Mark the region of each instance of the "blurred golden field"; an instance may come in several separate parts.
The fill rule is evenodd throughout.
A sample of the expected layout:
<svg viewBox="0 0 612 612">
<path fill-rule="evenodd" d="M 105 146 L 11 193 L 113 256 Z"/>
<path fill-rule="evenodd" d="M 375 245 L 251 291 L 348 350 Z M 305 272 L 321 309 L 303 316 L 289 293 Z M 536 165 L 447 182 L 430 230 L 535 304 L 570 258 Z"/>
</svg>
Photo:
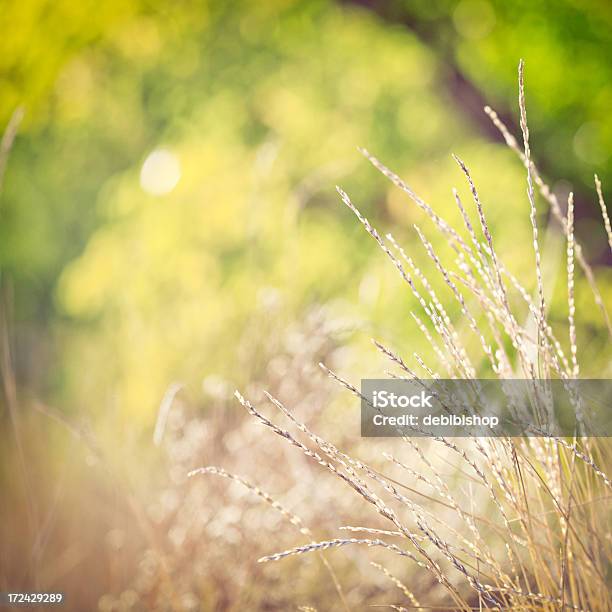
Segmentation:
<svg viewBox="0 0 612 612">
<path fill-rule="evenodd" d="M 320 370 L 320 362 L 351 384 L 404 367 L 370 342 L 377 339 L 426 377 L 445 370 L 435 346 L 449 349 L 460 337 L 476 376 L 486 378 L 517 372 L 527 361 L 521 338 L 539 330 L 545 338 L 534 359 L 554 377 L 572 370 L 554 362 L 561 353 L 570 359 L 574 321 L 581 378 L 611 378 L 610 331 L 602 312 L 612 304 L 612 257 L 592 174 L 598 173 L 608 205 L 612 198 L 612 64 L 612 6 L 607 2 L 398 1 L 142 2 L 4 0 L 0 9 L 0 178 L 1 393 L 0 406 L 0 591 L 64 591 L 68 610 L 361 610 L 373 605 L 410 609 L 497 609 L 452 563 L 470 558 L 466 572 L 509 585 L 502 609 L 605 609 L 611 604 L 609 439 L 581 447 L 505 441 L 480 447 L 360 438 L 358 399 Z M 470 187 L 451 152 L 467 162 L 500 260 L 526 289 L 509 297 L 517 323 L 498 300 L 490 252 L 483 257 L 489 301 L 463 286 L 467 307 L 455 298 L 417 233 L 422 230 L 446 270 L 453 264 L 459 244 L 428 213 L 368 162 L 359 146 L 374 154 L 469 242 L 452 190 L 456 188 L 486 249 Z M 385 507 L 354 495 L 362 478 L 390 499 L 407 529 L 418 529 L 421 512 L 460 552 L 429 539 L 427 545 L 442 555 L 442 577 L 379 544 L 338 545 L 262 564 L 258 558 L 318 541 L 399 537 L 338 530 L 344 525 L 391 531 Z M 336 191 L 338 184 L 381 234 L 391 234 L 431 284 L 426 303 L 438 295 L 449 318 L 425 317 L 420 302 Z M 519 122 L 517 71 L 519 58 L 525 58 L 531 155 L 551 194 L 536 184 L 533 220 Z M 572 191 L 577 263 L 568 305 L 568 195 Z M 478 329 L 512 362 L 498 371 L 474 332 L 466 308 L 475 313 Z M 318 461 L 248 411 L 249 402 L 321 456 Z M 494 107 L 519 142 L 517 156 L 484 111 L 484 103 Z M 532 221 L 536 220 L 546 309 L 540 321 Z M 281 400 L 299 424 L 290 422 L 263 393 Z M 453 377 L 471 371 L 451 355 Z M 584 267 L 596 277 L 600 303 L 595 299 Z M 188 477 L 190 471 L 210 464 L 220 469 Z M 559 201 L 562 223 L 550 206 Z M 382 455 L 401 457 L 404 467 Z M 410 313 L 422 316 L 424 331 Z"/>
</svg>

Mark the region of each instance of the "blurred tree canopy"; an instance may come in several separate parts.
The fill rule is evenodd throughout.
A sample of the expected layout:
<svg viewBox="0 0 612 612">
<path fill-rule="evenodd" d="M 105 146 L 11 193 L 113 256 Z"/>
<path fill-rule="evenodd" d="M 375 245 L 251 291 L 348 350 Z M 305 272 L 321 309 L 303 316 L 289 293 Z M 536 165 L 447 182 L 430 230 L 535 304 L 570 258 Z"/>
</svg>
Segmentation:
<svg viewBox="0 0 612 612">
<path fill-rule="evenodd" d="M 583 233 L 591 230 L 591 172 L 598 171 L 605 185 L 610 184 L 612 78 L 605 51 L 610 49 L 610 6 L 602 2 L 583 9 L 572 2 L 508 3 L 487 1 L 362 3 L 304 2 L 110 2 L 105 4 L 11 0 L 4 2 L 0 68 L 3 86 L 0 113 L 5 125 L 16 106 L 23 105 L 28 113 L 11 155 L 1 198 L 0 263 L 14 290 L 18 366 L 22 379 L 72 406 L 115 407 L 149 421 L 167 384 L 178 379 L 195 384 L 210 373 L 244 381 L 267 361 L 257 351 L 274 341 L 274 326 L 301 315 L 309 304 L 329 301 L 338 313 L 367 318 L 375 330 L 395 330 L 394 343 L 416 345 L 407 313 L 412 304 L 389 267 L 336 196 L 334 186 L 340 183 L 375 221 L 408 241 L 417 262 L 427 265 L 411 226 L 425 221 L 355 150 L 365 145 L 452 219 L 451 185 L 468 192 L 448 153 L 454 149 L 474 168 L 493 228 L 500 226 L 499 249 L 515 255 L 531 242 L 523 168 L 486 128 L 473 129 L 473 108 L 461 98 L 461 91 L 479 95 L 507 112 L 516 96 L 516 66 L 520 56 L 526 57 L 529 113 L 535 154 L 551 177 L 568 178 L 581 195 Z M 587 299 L 579 316 L 591 326 L 592 352 L 597 350 L 598 314 Z M 252 353 L 239 355 L 235 347 L 247 328 L 253 330 Z M 528 274 L 531 257 L 513 257 L 514 267 Z"/>
<path fill-rule="evenodd" d="M 604 177 L 609 186 L 612 143 L 612 123 L 609 118 L 612 105 L 612 66 L 607 59 L 612 49 L 612 3 L 593 0 L 585 2 L 544 0 L 505 2 L 501 0 L 446 0 L 430 3 L 395 0 L 388 2 L 371 2 L 367 0 L 347 0 L 347 4 L 365 7 L 392 23 L 402 25 L 417 35 L 443 61 L 446 87 L 455 94 L 485 133 L 489 127 L 481 111 L 482 104 L 487 103 L 504 112 L 509 124 L 516 113 L 516 103 L 509 107 L 509 101 L 516 101 L 516 57 L 524 58 L 528 67 L 527 83 L 530 123 L 540 165 L 554 177 L 570 180 L 585 197 L 593 195 L 593 171 Z M 585 202 L 584 206 L 596 209 Z"/>
</svg>

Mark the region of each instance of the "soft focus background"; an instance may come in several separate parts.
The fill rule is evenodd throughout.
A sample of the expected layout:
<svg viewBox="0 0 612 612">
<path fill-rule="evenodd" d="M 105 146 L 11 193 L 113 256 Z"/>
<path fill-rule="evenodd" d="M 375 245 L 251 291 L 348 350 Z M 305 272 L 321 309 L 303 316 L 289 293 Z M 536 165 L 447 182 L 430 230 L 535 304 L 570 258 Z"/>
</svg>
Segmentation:
<svg viewBox="0 0 612 612">
<path fill-rule="evenodd" d="M 415 305 L 391 268 L 336 195 L 339 183 L 374 223 L 397 237 L 423 269 L 430 267 L 412 226 L 431 230 L 426 221 L 356 150 L 364 146 L 400 175 L 443 216 L 457 220 L 450 188 L 469 194 L 450 153 L 455 152 L 468 163 L 479 186 L 498 248 L 510 268 L 534 288 L 529 211 L 522 165 L 501 141 L 481 107 L 489 102 L 517 133 L 516 68 L 520 56 L 526 60 L 527 100 L 534 158 L 563 201 L 572 189 L 577 202 L 577 234 L 597 271 L 606 303 L 612 299 L 608 253 L 592 177 L 598 172 L 610 201 L 612 178 L 612 4 L 605 1 L 330 1 L 208 2 L 3 0 L 0 10 L 0 125 L 6 130 L 1 154 L 0 257 L 3 392 L 0 407 L 0 590 L 42 588 L 69 592 L 69 609 L 258 609 L 321 602 L 334 595 L 333 585 L 316 564 L 290 565 L 290 585 L 279 568 L 254 567 L 257 556 L 295 542 L 264 538 L 277 527 L 258 505 L 242 516 L 241 493 L 214 481 L 185 493 L 186 471 L 204 463 L 221 463 L 272 487 L 291 508 L 303 507 L 316 526 L 351 514 L 351 505 L 308 506 L 310 483 L 291 453 L 254 458 L 263 436 L 231 398 L 233 389 L 274 389 L 318 419 L 337 442 L 355 440 L 359 426 L 353 400 L 336 396 L 315 365 L 324 359 L 356 381 L 382 369 L 369 337 L 388 340 L 403 353 L 433 357 L 408 313 Z M 608 343 L 601 316 L 579 275 L 577 293 L 581 357 L 585 376 L 611 376 L 601 350 Z M 565 321 L 563 243 L 552 223 L 543 240 L 553 320 Z M 376 585 L 358 587 L 365 569 L 341 551 L 339 565 L 357 601 L 377 601 Z M 174 402 L 164 435 L 152 440 L 162 398 Z M 547 207 L 539 200 L 542 226 L 547 226 Z M 280 464 L 286 469 L 274 480 L 268 473 Z M 228 567 L 228 549 L 241 556 Z M 443 256 L 449 245 L 434 243 Z"/>
</svg>

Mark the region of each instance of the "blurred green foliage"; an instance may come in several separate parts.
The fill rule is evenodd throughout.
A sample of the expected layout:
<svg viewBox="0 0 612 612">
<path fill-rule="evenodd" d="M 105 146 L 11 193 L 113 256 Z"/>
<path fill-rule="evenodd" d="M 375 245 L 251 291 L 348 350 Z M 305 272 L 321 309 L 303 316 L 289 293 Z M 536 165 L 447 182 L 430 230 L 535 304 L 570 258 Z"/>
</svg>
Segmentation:
<svg viewBox="0 0 612 612">
<path fill-rule="evenodd" d="M 485 94 L 488 103 L 516 113 L 516 57 L 526 60 L 529 112 L 532 136 L 537 146 L 538 158 L 546 162 L 546 169 L 553 177 L 571 180 L 581 188 L 593 192 L 593 171 L 605 176 L 609 186 L 612 145 L 612 123 L 609 118 L 612 105 L 612 66 L 608 59 L 612 49 L 612 3 L 599 0 L 580 2 L 572 0 L 551 1 L 455 0 L 427 3 L 400 0 L 387 3 L 370 3 L 373 8 L 393 22 L 406 23 L 444 59 L 453 61 L 467 78 Z"/>
<path fill-rule="evenodd" d="M 196 386 L 211 373 L 242 383 L 264 368 L 279 326 L 301 316 L 310 303 L 330 302 L 333 313 L 370 321 L 368 333 L 391 334 L 399 349 L 428 351 L 407 313 L 414 305 L 390 267 L 339 200 L 333 186 L 341 184 L 372 219 L 401 238 L 422 268 L 430 267 L 411 226 L 414 222 L 432 228 L 355 150 L 364 145 L 410 182 L 440 212 L 457 220 L 449 189 L 456 184 L 468 203 L 469 195 L 449 154 L 454 149 L 473 168 L 499 247 L 518 273 L 531 279 L 532 259 L 523 170 L 508 150 L 478 134 L 457 104 L 441 87 L 449 47 L 466 73 L 494 102 L 514 100 L 516 65 L 520 56 L 527 58 L 530 112 L 536 155 L 540 146 L 556 169 L 578 180 L 589 180 L 585 170 L 594 164 L 603 176 L 611 147 L 609 63 L 601 53 L 609 40 L 608 9 L 599 5 L 586 12 L 569 3 L 509 5 L 500 2 L 406 3 L 397 9 L 398 22 L 406 8 L 438 33 L 444 45 L 434 44 L 363 9 L 321 1 L 139 3 L 48 3 L 38 0 L 4 2 L 3 29 L 12 32 L 0 44 L 4 89 L 0 110 L 5 123 L 16 104 L 24 103 L 28 117 L 13 151 L 2 195 L 1 265 L 15 287 L 16 321 L 24 377 L 68 406 L 104 410 L 113 405 L 121 415 L 149 424 L 166 386 L 176 379 Z M 596 353 L 600 321 L 591 300 L 579 311 Z M 255 330 L 249 355 L 235 349 L 246 328 Z M 443 257 L 449 255 L 447 243 L 433 240 Z M 562 289 L 557 288 L 559 319 L 563 317 Z"/>
</svg>

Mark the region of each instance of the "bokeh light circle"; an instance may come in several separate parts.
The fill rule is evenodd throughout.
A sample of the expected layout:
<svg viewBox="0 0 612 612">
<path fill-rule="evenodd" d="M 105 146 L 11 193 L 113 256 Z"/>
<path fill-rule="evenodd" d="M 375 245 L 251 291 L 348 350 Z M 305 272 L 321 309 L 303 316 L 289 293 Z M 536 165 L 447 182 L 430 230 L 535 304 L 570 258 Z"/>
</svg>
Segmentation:
<svg viewBox="0 0 612 612">
<path fill-rule="evenodd" d="M 177 185 L 181 177 L 181 168 L 179 160 L 176 155 L 166 149 L 156 149 L 150 153 L 143 163 L 140 174 L 140 184 L 143 190 L 148 193 L 155 196 L 161 196 L 170 193 Z"/>
</svg>

